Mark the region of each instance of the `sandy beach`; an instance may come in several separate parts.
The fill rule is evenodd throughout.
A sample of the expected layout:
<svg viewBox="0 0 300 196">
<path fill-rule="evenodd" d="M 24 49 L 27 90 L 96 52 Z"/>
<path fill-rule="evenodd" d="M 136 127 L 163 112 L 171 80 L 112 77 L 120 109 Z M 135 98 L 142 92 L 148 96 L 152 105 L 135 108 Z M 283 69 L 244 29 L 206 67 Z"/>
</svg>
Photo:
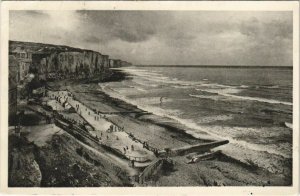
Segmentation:
<svg viewBox="0 0 300 196">
<path fill-rule="evenodd" d="M 126 133 L 131 133 L 137 141 L 135 145 L 139 148 L 139 142 L 146 142 L 151 146 L 161 150 L 168 148 L 182 147 L 184 146 L 209 142 L 214 140 L 193 138 L 194 137 L 175 127 L 167 121 L 163 120 L 158 120 L 159 117 L 141 110 L 135 106 L 114 98 L 110 97 L 102 91 L 96 83 L 83 84 L 76 82 L 67 81 L 65 82 L 50 84 L 51 89 L 71 92 L 75 99 L 91 111 L 96 111 L 100 116 L 105 117 L 106 121 L 123 128 Z M 175 162 L 174 167 L 171 171 L 163 170 L 154 175 L 152 179 L 137 186 L 211 186 L 215 185 L 220 186 L 235 186 L 250 185 L 259 186 L 291 185 L 290 177 L 285 174 L 275 174 L 270 172 L 251 163 L 245 164 L 222 153 L 211 159 L 192 164 L 186 164 L 191 156 L 176 156 L 171 159 Z M 126 143 L 127 136 L 122 137 L 121 134 L 113 135 L 123 139 L 122 143 L 114 141 L 105 141 L 121 151 L 123 145 L 131 144 L 129 139 Z M 100 137 L 97 131 L 93 133 Z M 96 128 L 101 126 L 94 125 Z M 118 147 L 118 143 L 122 145 Z M 154 155 L 151 159 L 155 159 Z"/>
</svg>

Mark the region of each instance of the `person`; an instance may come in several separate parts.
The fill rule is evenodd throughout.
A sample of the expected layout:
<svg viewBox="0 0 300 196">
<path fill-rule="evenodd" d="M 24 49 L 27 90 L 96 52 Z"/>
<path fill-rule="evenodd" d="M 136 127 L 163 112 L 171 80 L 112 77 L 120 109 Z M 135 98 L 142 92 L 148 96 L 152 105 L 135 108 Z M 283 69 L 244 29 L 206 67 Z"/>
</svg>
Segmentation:
<svg viewBox="0 0 300 196">
<path fill-rule="evenodd" d="M 134 167 L 134 160 L 131 160 L 132 167 Z"/>
<path fill-rule="evenodd" d="M 159 154 L 158 152 L 158 149 L 155 149 L 154 153 L 157 158 Z"/>
<path fill-rule="evenodd" d="M 135 146 L 131 145 L 131 150 L 134 151 L 134 147 Z"/>
</svg>

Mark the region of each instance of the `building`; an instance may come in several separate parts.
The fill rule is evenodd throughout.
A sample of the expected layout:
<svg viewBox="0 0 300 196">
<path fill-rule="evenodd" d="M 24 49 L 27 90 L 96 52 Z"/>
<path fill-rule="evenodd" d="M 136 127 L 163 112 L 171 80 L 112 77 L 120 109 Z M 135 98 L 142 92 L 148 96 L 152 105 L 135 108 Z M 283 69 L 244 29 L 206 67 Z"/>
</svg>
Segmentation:
<svg viewBox="0 0 300 196">
<path fill-rule="evenodd" d="M 17 112 L 17 94 L 18 76 L 18 71 L 19 63 L 17 59 L 13 55 L 9 55 L 9 99 L 9 124 L 11 124 L 15 123 Z"/>
<path fill-rule="evenodd" d="M 18 79 L 19 81 L 23 81 L 25 79 L 29 72 L 30 66 L 32 62 L 30 60 L 26 59 L 21 59 L 19 60 L 18 75 Z"/>
<path fill-rule="evenodd" d="M 18 66 L 18 81 L 23 81 L 29 72 L 30 67 L 32 63 L 32 51 L 28 50 L 26 50 L 22 47 L 18 47 L 11 52 L 9 53 L 12 55 L 19 61 Z"/>
<path fill-rule="evenodd" d="M 11 50 L 11 54 L 15 56 L 18 59 L 24 59 L 31 60 L 32 58 L 32 52 L 30 50 L 26 50 L 22 47 L 19 47 L 15 48 L 12 52 Z"/>
<path fill-rule="evenodd" d="M 49 56 L 49 53 L 42 51 L 38 51 L 32 54 L 32 61 L 31 72 L 37 75 L 39 79 L 41 79 L 45 80 L 47 75 L 47 56 Z M 56 66 L 56 70 L 58 70 L 58 66 Z"/>
</svg>

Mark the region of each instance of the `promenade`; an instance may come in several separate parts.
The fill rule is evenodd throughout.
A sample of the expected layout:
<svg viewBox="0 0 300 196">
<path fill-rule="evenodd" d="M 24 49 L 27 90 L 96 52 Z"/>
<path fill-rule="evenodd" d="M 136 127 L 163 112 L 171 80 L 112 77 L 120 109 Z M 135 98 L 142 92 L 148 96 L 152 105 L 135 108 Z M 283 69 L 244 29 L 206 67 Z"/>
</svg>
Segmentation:
<svg viewBox="0 0 300 196">
<path fill-rule="evenodd" d="M 66 91 L 49 91 L 47 95 L 51 100 L 47 101 L 52 105 L 52 108 L 60 108 L 64 106 L 68 108 L 68 107 L 72 106 L 79 115 L 88 122 L 88 124 L 94 129 L 89 131 L 90 134 L 99 140 L 99 142 L 103 144 L 113 148 L 124 154 L 129 160 L 133 160 L 137 162 L 147 162 L 152 161 L 155 157 L 153 152 L 146 149 L 144 144 L 134 139 L 130 133 L 130 130 L 127 130 L 126 127 L 120 127 L 105 119 L 105 114 L 102 114 L 85 106 L 85 105 L 75 99 L 70 92 Z M 59 106 L 55 106 L 54 104 L 59 104 Z"/>
</svg>

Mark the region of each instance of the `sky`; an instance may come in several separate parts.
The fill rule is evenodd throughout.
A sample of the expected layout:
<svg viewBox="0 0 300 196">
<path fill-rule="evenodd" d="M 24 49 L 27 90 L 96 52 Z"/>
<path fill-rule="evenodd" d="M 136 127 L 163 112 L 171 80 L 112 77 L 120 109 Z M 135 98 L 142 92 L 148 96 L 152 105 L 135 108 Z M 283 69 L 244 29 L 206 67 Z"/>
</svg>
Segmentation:
<svg viewBox="0 0 300 196">
<path fill-rule="evenodd" d="M 292 58 L 293 29 L 292 12 L 227 11 L 100 11 L 43 11 L 32 10 L 28 11 L 10 11 L 9 28 L 9 40 L 36 42 L 64 45 L 94 50 L 108 55 L 112 58 L 117 58 L 128 61 L 136 65 L 245 65 L 268 66 L 292 66 L 293 56 Z"/>
</svg>

